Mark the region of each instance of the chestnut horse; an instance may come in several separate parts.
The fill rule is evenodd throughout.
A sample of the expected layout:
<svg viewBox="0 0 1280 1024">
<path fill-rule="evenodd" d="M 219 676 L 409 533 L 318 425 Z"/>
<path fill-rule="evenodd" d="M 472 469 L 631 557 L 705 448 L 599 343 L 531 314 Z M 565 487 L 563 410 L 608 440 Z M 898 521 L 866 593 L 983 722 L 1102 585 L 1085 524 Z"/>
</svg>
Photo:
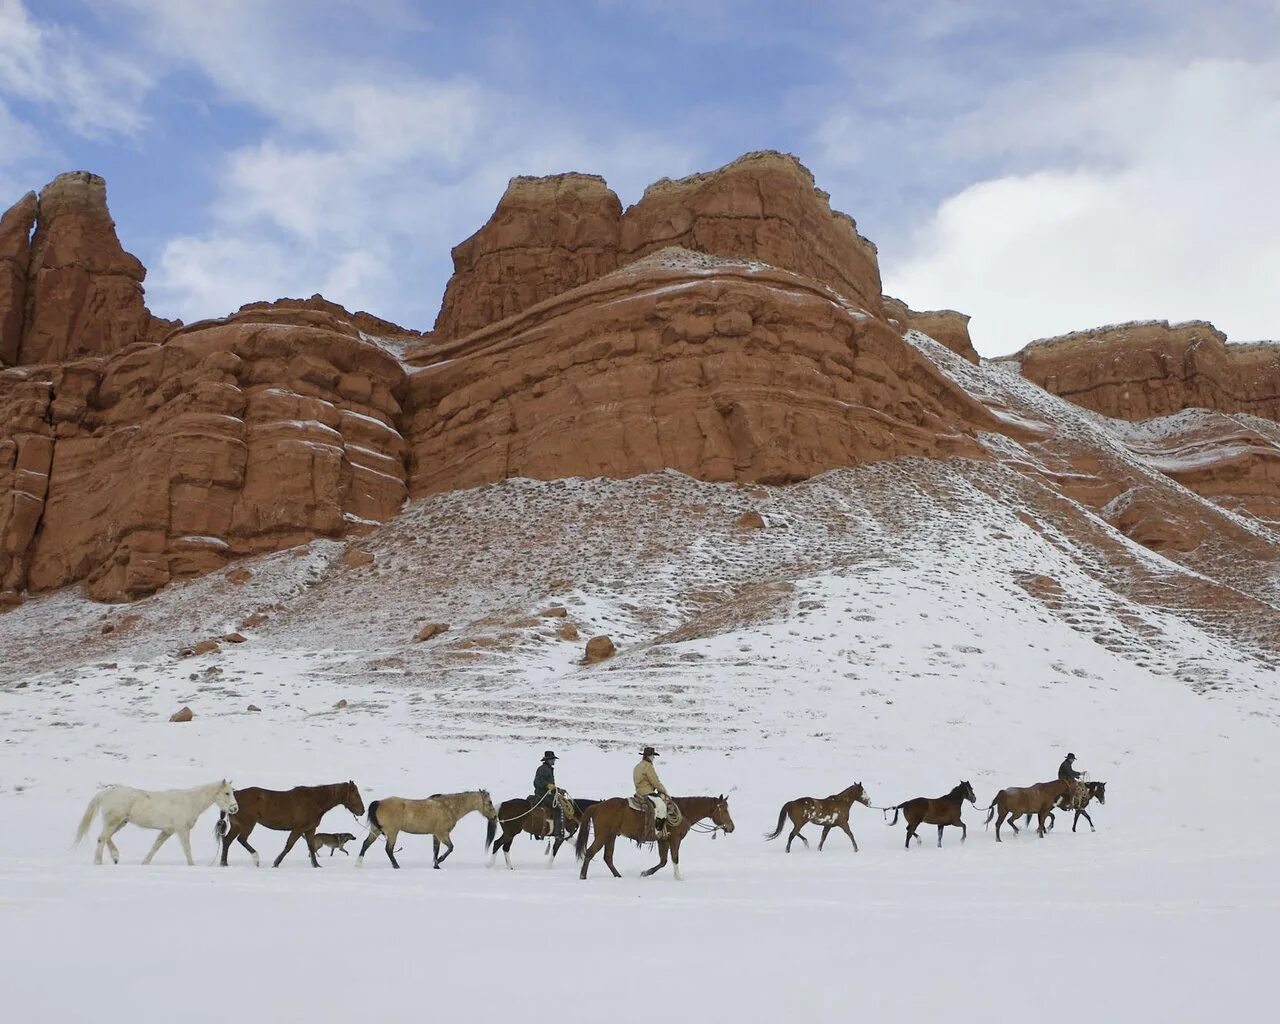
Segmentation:
<svg viewBox="0 0 1280 1024">
<path fill-rule="evenodd" d="M 1086 809 L 1090 802 L 1096 798 L 1100 804 L 1106 804 L 1106 782 L 1090 781 L 1077 784 L 1085 790 L 1083 799 L 1074 796 L 1070 790 L 1058 799 L 1057 809 L 1075 812 L 1072 827 L 1074 833 L 1077 829 L 1078 821 L 1082 815 L 1088 822 L 1092 831 L 1097 831 Z M 1046 823 L 1048 830 L 1053 830 L 1056 818 L 1054 811 L 1049 811 Z M 1029 825 L 1032 815 L 1028 812 L 1025 824 Z"/>
<path fill-rule="evenodd" d="M 300 837 L 305 837 L 312 867 L 320 867 L 316 854 L 315 832 L 326 812 L 340 805 L 357 817 L 364 813 L 364 805 L 357 786 L 352 780 L 344 783 L 316 786 L 299 786 L 284 792 L 252 787 L 234 790 L 238 809 L 230 815 L 222 812 L 215 826 L 215 835 L 222 843 L 220 866 L 227 866 L 228 851 L 234 839 L 253 855 L 255 866 L 260 864 L 258 853 L 248 844 L 248 836 L 258 824 L 273 830 L 290 832 L 284 848 L 272 865 L 278 867 Z"/>
<path fill-rule="evenodd" d="M 1024 814 L 1037 816 L 1037 834 L 1044 838 L 1046 819 L 1059 799 L 1069 792 L 1070 782 L 1059 779 L 1027 787 L 1010 787 L 999 791 L 987 809 L 989 813 L 986 820 L 987 825 L 998 812 L 996 823 L 996 840 L 1001 843 L 1000 828 L 1007 818 L 1016 835 L 1019 831 L 1015 819 Z"/>
<path fill-rule="evenodd" d="M 545 805 L 536 804 L 527 797 L 505 800 L 498 809 L 498 822 L 502 828 L 502 833 L 492 844 L 489 865 L 495 863 L 497 854 L 501 849 L 508 869 L 514 869 L 510 856 L 511 846 L 516 836 L 523 832 L 539 840 L 550 837 L 553 832 L 552 814 Z M 600 801 L 592 799 L 568 798 L 573 813 L 565 813 L 564 836 L 556 838 L 548 853 L 548 867 L 552 866 L 561 846 L 576 833 L 581 815 L 588 808 Z"/>
<path fill-rule="evenodd" d="M 909 850 L 911 838 L 921 841 L 915 830 L 921 823 L 934 824 L 938 829 L 937 847 L 941 848 L 943 830 L 948 824 L 962 829 L 962 843 L 967 837 L 967 827 L 961 819 L 962 802 L 967 799 L 976 807 L 976 797 L 969 781 L 962 781 L 945 796 L 938 798 L 916 798 L 894 806 L 894 818 L 890 825 L 896 825 L 899 811 L 903 812 L 907 825 L 905 846 Z"/>
<path fill-rule="evenodd" d="M 838 827 L 850 837 L 855 853 L 859 848 L 847 822 L 853 801 L 869 806 L 869 799 L 866 795 L 863 785 L 859 782 L 834 795 L 825 798 L 801 797 L 785 803 L 780 812 L 776 829 L 764 837 L 769 841 L 778 838 L 783 829 L 785 820 L 789 816 L 794 827 L 786 842 L 786 852 L 789 853 L 793 840 L 799 837 L 807 848 L 809 844 L 807 838 L 802 835 L 801 830 L 807 823 L 816 823 L 824 826 L 818 849 L 820 852 L 830 831 Z"/>
<path fill-rule="evenodd" d="M 653 875 L 665 866 L 670 852 L 675 876 L 678 881 L 681 877 L 679 871 L 679 847 L 689 832 L 702 821 L 709 818 L 713 825 L 709 828 L 700 828 L 699 831 L 710 831 L 714 834 L 718 830 L 731 834 L 735 829 L 725 796 L 715 797 L 706 796 L 670 798 L 679 809 L 682 817 L 678 825 L 669 825 L 667 835 L 657 841 L 660 858 L 657 865 L 642 872 L 642 878 Z"/>
<path fill-rule="evenodd" d="M 631 807 L 626 796 L 601 801 L 587 809 L 582 815 L 575 843 L 575 854 L 582 865 L 579 878 L 586 879 L 590 862 L 600 850 L 604 849 L 604 860 L 615 878 L 622 876 L 613 863 L 614 846 L 619 835 L 639 843 L 653 841 L 654 837 L 646 832 L 647 816 Z M 660 864 L 643 872 L 643 876 L 650 876 L 666 864 L 666 852 L 662 851 L 664 843 L 669 850 L 677 881 L 681 878 L 679 868 L 679 847 L 692 822 L 686 826 L 687 816 L 696 813 L 701 818 L 710 817 L 714 827 L 731 833 L 734 829 L 726 796 L 671 799 L 684 817 L 679 825 L 670 826 L 666 835 L 658 839 L 661 856 Z M 595 829 L 594 841 L 590 838 L 593 825 Z"/>
</svg>

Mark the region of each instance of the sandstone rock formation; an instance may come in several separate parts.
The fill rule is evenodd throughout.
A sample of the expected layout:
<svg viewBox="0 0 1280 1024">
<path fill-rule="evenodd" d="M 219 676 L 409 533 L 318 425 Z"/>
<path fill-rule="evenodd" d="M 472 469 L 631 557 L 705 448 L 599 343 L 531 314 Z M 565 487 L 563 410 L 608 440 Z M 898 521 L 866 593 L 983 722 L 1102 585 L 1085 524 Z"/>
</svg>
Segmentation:
<svg viewBox="0 0 1280 1024">
<path fill-rule="evenodd" d="M 459 337 L 521 311 L 537 303 L 617 268 L 622 211 L 620 201 L 600 176 L 581 174 L 565 174 L 544 178 L 513 178 L 488 223 L 452 251 L 455 271 L 447 287 L 434 332 L 441 338 Z"/>
<path fill-rule="evenodd" d="M 37 196 L 31 191 L 0 217 L 0 367 L 16 364 L 21 345 L 26 305 L 27 279 L 30 262 L 30 236 L 36 220 Z"/>
<path fill-rule="evenodd" d="M 917 330 L 935 339 L 957 354 L 975 364 L 979 363 L 979 356 L 972 344 L 968 328 L 970 316 L 951 310 L 915 311 L 899 300 L 885 295 L 883 299 L 885 315 L 889 322 L 898 326 L 903 330 Z"/>
<path fill-rule="evenodd" d="M 394 515 L 405 498 L 405 444 L 397 429 L 404 372 L 393 356 L 363 338 L 353 325 L 324 312 L 257 310 L 181 329 L 162 345 L 136 345 L 114 356 L 70 363 L 50 370 L 18 368 L 0 373 L 0 485 L 8 493 L 0 514 L 0 582 L 10 595 L 24 588 L 37 593 L 85 579 L 93 596 L 114 600 L 147 594 L 176 577 L 195 575 L 223 566 L 230 558 L 304 543 L 315 536 L 335 536 Z"/>
<path fill-rule="evenodd" d="M 152 317 L 144 305 L 142 283 L 146 272 L 139 261 L 121 248 L 106 202 L 104 179 L 86 172 L 74 172 L 59 176 L 42 190 L 33 207 L 30 194 L 6 214 L 0 226 L 0 334 L 0 360 L 14 365 L 61 362 L 81 356 L 112 354 L 139 341 L 159 340 L 174 324 Z M 34 223 L 35 232 L 27 245 L 25 237 Z"/>
<path fill-rule="evenodd" d="M 1165 321 L 1146 321 L 1099 328 L 1034 342 L 1009 359 L 1019 362 L 1022 374 L 1046 390 L 1116 419 L 1139 420 L 1168 415 L 1189 408 L 1202 408 L 1227 413 L 1249 413 L 1280 421 L 1280 343 L 1228 344 L 1223 334 L 1207 322 L 1195 321 L 1172 325 Z"/>
<path fill-rule="evenodd" d="M 676 246 L 712 255 L 770 264 L 824 283 L 861 308 L 878 315 L 881 309 L 880 280 L 875 247 L 858 233 L 851 217 L 831 210 L 828 195 L 817 188 L 811 173 L 790 154 L 750 153 L 717 170 L 676 180 L 664 179 L 650 186 L 640 201 L 623 213 L 620 201 L 601 177 L 582 174 L 513 179 L 489 222 L 453 251 L 455 268 L 434 331 L 440 340 L 459 338 L 659 250 Z"/>
<path fill-rule="evenodd" d="M 1058 435 L 1021 392 L 1003 395 L 969 343 L 967 316 L 947 310 L 920 312 L 882 294 L 875 251 L 793 157 L 752 153 L 714 172 L 656 183 L 626 212 L 601 178 L 580 174 L 514 179 L 489 222 L 454 251 L 455 267 L 434 333 L 416 332 L 315 296 L 247 304 L 230 317 L 183 326 L 153 319 L 142 303 L 142 268 L 117 241 L 100 178 L 77 172 L 23 198 L 0 219 L 0 360 L 16 365 L 0 369 L 0 604 L 78 582 L 99 600 L 131 599 L 245 556 L 303 546 L 313 538 L 361 537 L 416 497 L 515 477 L 628 476 L 672 468 L 704 480 L 786 484 L 839 467 L 900 457 L 1001 459 L 1003 441 L 1027 444 L 1015 460 L 1024 472 L 1141 544 L 1178 555 L 1198 553 L 1210 531 L 1178 503 L 1181 488 L 1151 486 L 1152 468 L 1229 509 L 1266 522 L 1280 522 L 1280 376 L 1276 346 L 1228 346 L 1209 325 L 1133 324 L 1035 344 L 1016 356 L 1024 374 L 1049 390 L 1110 415 L 1139 419 L 1197 406 L 1217 411 L 1133 431 L 1108 447 Z M 372 556 L 349 547 L 343 563 L 357 570 Z M 225 581 L 244 584 L 253 573 L 238 567 Z M 919 331 L 969 361 L 963 363 L 912 331 Z"/>
<path fill-rule="evenodd" d="M 672 467 L 702 479 L 785 483 L 838 466 L 902 455 L 983 455 L 972 433 L 1000 426 L 991 414 L 884 324 L 811 279 L 779 270 L 676 250 L 666 250 L 461 339 L 408 355 L 423 368 L 409 377 L 405 427 L 412 447 L 410 491 L 416 496 L 518 476 L 547 479 L 575 475 L 628 476 Z"/>
</svg>

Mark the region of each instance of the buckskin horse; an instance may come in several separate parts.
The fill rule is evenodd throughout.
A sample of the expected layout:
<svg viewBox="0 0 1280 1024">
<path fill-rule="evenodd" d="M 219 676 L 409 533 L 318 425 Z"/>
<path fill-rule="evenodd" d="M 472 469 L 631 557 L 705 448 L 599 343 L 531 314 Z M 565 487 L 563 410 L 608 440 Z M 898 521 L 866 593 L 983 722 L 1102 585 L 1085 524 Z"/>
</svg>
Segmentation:
<svg viewBox="0 0 1280 1024">
<path fill-rule="evenodd" d="M 536 804 L 526 796 L 503 801 L 498 810 L 498 821 L 503 831 L 491 845 L 489 865 L 495 864 L 497 853 L 501 850 L 508 868 L 514 870 L 510 855 L 511 846 L 516 836 L 523 832 L 539 840 L 549 837 L 553 831 L 552 815 L 546 805 Z M 552 866 L 556 855 L 563 844 L 576 833 L 581 815 L 588 808 L 599 802 L 598 800 L 569 798 L 566 794 L 572 813 L 565 813 L 564 836 L 555 838 L 548 856 L 548 867 Z"/>
<path fill-rule="evenodd" d="M 305 837 L 312 867 L 321 867 L 316 855 L 315 832 L 326 812 L 340 805 L 357 817 L 364 813 L 364 805 L 357 786 L 352 780 L 343 783 L 315 786 L 299 786 L 286 791 L 277 791 L 254 787 L 235 790 L 238 810 L 230 814 L 223 813 L 215 825 L 215 835 L 222 843 L 220 865 L 226 867 L 231 842 L 238 841 L 253 856 L 255 867 L 261 863 L 258 853 L 248 842 L 249 835 L 259 823 L 268 829 L 290 832 L 284 848 L 272 865 L 278 867 L 300 837 Z"/>
<path fill-rule="evenodd" d="M 1010 787 L 999 791 L 989 806 L 986 821 L 987 825 L 998 812 L 996 823 L 996 841 L 1001 842 L 1000 830 L 1007 817 L 1016 836 L 1019 830 L 1015 819 L 1024 814 L 1037 816 L 1037 834 L 1043 838 L 1045 834 L 1045 821 L 1060 798 L 1069 791 L 1070 783 L 1061 779 L 1025 787 Z"/>
<path fill-rule="evenodd" d="M 622 877 L 612 861 L 616 840 L 620 836 L 640 843 L 658 841 L 661 858 L 659 864 L 643 872 L 642 877 L 650 876 L 666 864 L 666 852 L 661 851 L 664 841 L 672 859 L 676 879 L 680 880 L 679 851 L 682 840 L 692 826 L 691 821 L 686 828 L 687 814 L 699 814 L 699 819 L 710 817 L 714 825 L 728 833 L 735 829 L 729 811 L 727 799 L 723 794 L 717 797 L 671 798 L 682 815 L 680 824 L 670 826 L 666 835 L 658 837 L 646 832 L 647 815 L 630 807 L 629 798 L 621 797 L 604 800 L 587 809 L 581 817 L 575 843 L 575 854 L 581 863 L 580 878 L 586 880 L 590 861 L 603 848 L 605 862 L 614 877 Z M 593 825 L 595 830 L 594 842 L 591 837 Z"/>
<path fill-rule="evenodd" d="M 779 814 L 777 826 L 773 832 L 765 834 L 765 839 L 771 841 L 779 837 L 788 815 L 794 827 L 786 842 L 786 852 L 789 853 L 793 840 L 799 837 L 807 849 L 810 843 L 800 830 L 807 824 L 815 823 L 824 827 L 817 850 L 822 850 L 829 833 L 833 828 L 839 828 L 849 836 L 855 853 L 859 848 L 847 822 L 853 801 L 869 806 L 869 800 L 862 785 L 859 781 L 839 793 L 823 798 L 803 797 L 794 799 L 784 804 Z"/>
<path fill-rule="evenodd" d="M 100 789 L 90 801 L 79 824 L 75 839 L 77 845 L 83 840 L 96 814 L 100 811 L 102 816 L 102 831 L 97 841 L 94 863 L 101 864 L 104 847 L 109 849 L 113 863 L 119 863 L 119 852 L 113 841 L 114 835 L 126 824 L 131 823 L 142 828 L 159 830 L 159 834 L 142 863 L 149 864 L 165 841 L 176 833 L 179 837 L 188 865 L 193 866 L 190 842 L 190 832 L 199 816 L 215 802 L 223 813 L 237 811 L 237 801 L 231 784 L 224 779 L 193 788 L 162 791 L 147 791 L 124 786 L 108 786 Z"/>
<path fill-rule="evenodd" d="M 903 813 L 907 824 L 905 848 L 909 849 L 911 838 L 921 841 L 915 830 L 921 823 L 934 824 L 938 829 L 937 847 L 941 848 L 943 828 L 949 825 L 962 828 L 962 843 L 967 837 L 967 827 L 961 819 L 962 802 L 967 799 L 976 807 L 976 797 L 969 781 L 962 781 L 946 795 L 938 798 L 919 797 L 894 806 L 894 817 L 889 826 L 897 825 L 899 811 Z"/>
<path fill-rule="evenodd" d="M 461 818 L 472 812 L 480 812 L 488 821 L 485 845 L 486 849 L 493 843 L 498 814 L 486 789 L 450 794 L 437 794 L 425 799 L 390 797 L 370 803 L 368 813 L 369 833 L 361 847 L 356 863 L 360 868 L 366 851 L 379 835 L 385 835 L 385 851 L 394 869 L 400 867 L 395 857 L 395 842 L 400 833 L 423 835 L 430 834 L 433 838 L 433 868 L 438 869 L 454 849 L 450 834 Z M 440 856 L 441 843 L 447 847 L 445 854 Z"/>
</svg>

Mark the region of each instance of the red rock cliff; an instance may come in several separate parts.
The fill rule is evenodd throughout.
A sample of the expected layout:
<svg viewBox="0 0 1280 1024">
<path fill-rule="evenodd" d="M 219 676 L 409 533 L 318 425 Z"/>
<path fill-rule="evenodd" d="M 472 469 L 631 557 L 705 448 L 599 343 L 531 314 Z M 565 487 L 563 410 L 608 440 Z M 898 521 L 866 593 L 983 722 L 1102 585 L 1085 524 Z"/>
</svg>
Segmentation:
<svg viewBox="0 0 1280 1024">
<path fill-rule="evenodd" d="M 1227 344 L 1224 335 L 1209 323 L 1197 321 L 1171 325 L 1166 321 L 1150 321 L 1099 328 L 1033 343 L 1009 359 L 1019 362 L 1023 375 L 1050 392 L 1111 417 L 1137 421 L 1194 407 L 1229 413 L 1248 413 L 1280 421 L 1280 344 Z"/>
</svg>

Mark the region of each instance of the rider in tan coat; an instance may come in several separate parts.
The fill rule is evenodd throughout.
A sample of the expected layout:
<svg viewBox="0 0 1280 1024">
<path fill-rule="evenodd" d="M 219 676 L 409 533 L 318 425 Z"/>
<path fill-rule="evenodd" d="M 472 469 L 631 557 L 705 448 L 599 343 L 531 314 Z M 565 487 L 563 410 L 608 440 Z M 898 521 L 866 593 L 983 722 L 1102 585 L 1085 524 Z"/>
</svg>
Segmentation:
<svg viewBox="0 0 1280 1024">
<path fill-rule="evenodd" d="M 647 810 L 646 830 L 656 833 L 658 825 L 662 824 L 665 829 L 666 813 L 661 824 L 656 819 L 656 809 L 650 797 L 655 794 L 660 795 L 665 800 L 669 800 L 669 794 L 659 778 L 652 760 L 658 753 L 650 746 L 645 746 L 640 761 L 633 770 L 633 779 L 636 797 Z"/>
</svg>

